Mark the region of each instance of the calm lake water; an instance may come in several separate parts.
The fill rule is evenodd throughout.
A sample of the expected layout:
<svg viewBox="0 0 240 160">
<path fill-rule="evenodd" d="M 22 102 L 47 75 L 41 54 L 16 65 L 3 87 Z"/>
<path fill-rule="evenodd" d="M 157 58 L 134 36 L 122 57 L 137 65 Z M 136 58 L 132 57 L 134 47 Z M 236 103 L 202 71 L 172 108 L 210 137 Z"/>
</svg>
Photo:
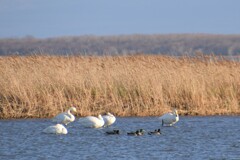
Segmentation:
<svg viewBox="0 0 240 160">
<path fill-rule="evenodd" d="M 67 126 L 69 134 L 65 135 L 51 135 L 42 133 L 43 129 L 53 124 L 50 119 L 37 119 L 15 120 L 0 120 L 0 160 L 9 159 L 27 160 L 38 159 L 102 159 L 106 160 L 117 159 L 195 159 L 240 159 L 240 116 L 214 116 L 212 117 L 180 117 L 180 121 L 173 127 L 162 127 L 157 117 L 140 117 L 118 118 L 115 124 L 109 128 L 97 129 L 92 129 L 82 128 L 76 121 Z M 146 132 L 161 128 L 162 135 L 127 136 L 127 132 L 136 130 L 141 128 L 145 129 Z M 120 129 L 120 135 L 106 135 L 105 132 L 114 129 Z"/>
</svg>

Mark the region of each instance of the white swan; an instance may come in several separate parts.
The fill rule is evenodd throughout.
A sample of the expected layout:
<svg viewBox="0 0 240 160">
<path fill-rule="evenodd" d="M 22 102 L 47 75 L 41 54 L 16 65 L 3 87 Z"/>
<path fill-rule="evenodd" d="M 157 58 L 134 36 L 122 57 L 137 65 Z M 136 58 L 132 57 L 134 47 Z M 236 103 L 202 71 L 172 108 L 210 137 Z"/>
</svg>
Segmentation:
<svg viewBox="0 0 240 160">
<path fill-rule="evenodd" d="M 105 124 L 104 122 L 104 127 L 112 125 L 116 120 L 115 116 L 112 114 L 108 112 L 106 115 L 102 116 L 104 120 Z"/>
<path fill-rule="evenodd" d="M 61 124 L 55 124 L 57 125 L 53 125 L 48 127 L 43 130 L 44 133 L 51 134 L 67 134 L 68 132 L 66 128 Z"/>
<path fill-rule="evenodd" d="M 89 116 L 83 118 L 79 118 L 79 123 L 83 126 L 89 128 L 99 128 L 103 126 L 104 125 L 104 121 L 101 115 L 97 116 L 99 117 Z"/>
<path fill-rule="evenodd" d="M 160 119 L 162 122 L 162 126 L 167 125 L 167 126 L 171 126 L 177 122 L 179 121 L 179 117 L 178 113 L 176 109 L 174 109 L 173 112 L 171 112 L 167 113 L 160 117 Z"/>
<path fill-rule="evenodd" d="M 64 113 L 59 114 L 52 119 L 53 122 L 61 123 L 66 125 L 75 120 L 75 118 L 73 114 L 70 112 L 72 111 L 76 112 L 76 108 L 75 107 L 71 107 L 67 112 L 62 112 Z"/>
</svg>

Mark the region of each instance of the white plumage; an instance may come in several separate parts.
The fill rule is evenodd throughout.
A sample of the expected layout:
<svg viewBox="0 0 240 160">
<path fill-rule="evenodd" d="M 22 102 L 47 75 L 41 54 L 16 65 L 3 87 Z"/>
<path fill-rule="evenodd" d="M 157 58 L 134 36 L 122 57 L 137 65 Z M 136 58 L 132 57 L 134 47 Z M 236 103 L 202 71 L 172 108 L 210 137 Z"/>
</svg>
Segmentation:
<svg viewBox="0 0 240 160">
<path fill-rule="evenodd" d="M 177 110 L 176 109 L 172 111 L 174 112 L 171 112 L 167 113 L 160 117 L 161 123 L 162 121 L 162 126 L 167 125 L 167 126 L 171 126 L 177 122 L 179 121 L 179 116 Z"/>
<path fill-rule="evenodd" d="M 106 127 L 112 125 L 116 120 L 115 116 L 112 114 L 108 112 L 106 115 L 102 116 L 104 120 L 105 124 L 104 122 L 104 127 Z"/>
<path fill-rule="evenodd" d="M 104 125 L 104 121 L 101 115 L 97 116 L 99 117 L 89 116 L 81 118 L 80 117 L 78 122 L 83 126 L 89 128 L 99 128 L 103 126 Z"/>
<path fill-rule="evenodd" d="M 66 128 L 61 124 L 55 124 L 57 125 L 53 125 L 48 127 L 43 130 L 44 133 L 51 134 L 67 134 L 68 132 Z"/>
<path fill-rule="evenodd" d="M 69 124 L 69 123 L 74 121 L 75 119 L 74 115 L 70 112 L 72 111 L 76 112 L 76 108 L 75 107 L 71 107 L 67 112 L 62 112 L 64 113 L 58 114 L 58 115 L 54 117 L 52 121 L 58 123 L 65 124 L 65 125 Z"/>
</svg>

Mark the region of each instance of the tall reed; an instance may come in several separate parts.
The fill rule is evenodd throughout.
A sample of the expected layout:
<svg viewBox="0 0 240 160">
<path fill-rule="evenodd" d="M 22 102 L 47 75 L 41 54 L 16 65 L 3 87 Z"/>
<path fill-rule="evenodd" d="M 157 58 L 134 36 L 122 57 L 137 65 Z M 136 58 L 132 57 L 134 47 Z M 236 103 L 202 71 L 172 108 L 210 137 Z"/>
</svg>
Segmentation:
<svg viewBox="0 0 240 160">
<path fill-rule="evenodd" d="M 117 56 L 45 56 L 14 56 L 0 57 L 0 118 L 36 118 L 51 117 L 73 106 L 77 108 L 77 116 L 95 115 L 107 112 L 111 112 L 118 116 L 158 116 L 174 108 L 178 109 L 180 114 L 185 115 L 217 115 L 240 114 L 240 63 L 217 58 L 213 56 L 209 57 L 200 56 L 196 57 L 173 57 L 153 55 Z"/>
</svg>

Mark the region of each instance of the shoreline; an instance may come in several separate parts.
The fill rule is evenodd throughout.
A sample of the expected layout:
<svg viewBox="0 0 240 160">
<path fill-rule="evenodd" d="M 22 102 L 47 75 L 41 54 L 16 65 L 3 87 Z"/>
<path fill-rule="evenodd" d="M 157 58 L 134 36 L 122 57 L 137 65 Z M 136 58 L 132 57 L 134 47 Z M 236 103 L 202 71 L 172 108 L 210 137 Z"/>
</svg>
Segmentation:
<svg viewBox="0 0 240 160">
<path fill-rule="evenodd" d="M 180 115 L 178 116 L 188 118 L 193 117 L 239 117 L 240 119 L 240 114 L 236 115 L 234 114 L 231 114 L 227 115 Z M 5 121 L 18 120 L 32 120 L 36 119 L 34 120 L 46 119 L 50 120 L 54 117 L 45 118 L 47 117 L 43 118 L 45 117 L 41 118 L 12 118 L 0 119 L 0 121 L 4 121 L 7 120 Z M 161 116 L 161 115 L 157 116 L 116 116 L 116 118 L 142 118 L 153 117 L 157 118 Z M 75 116 L 76 120 L 75 121 L 77 121 L 77 119 L 84 117 L 86 116 Z"/>
</svg>

